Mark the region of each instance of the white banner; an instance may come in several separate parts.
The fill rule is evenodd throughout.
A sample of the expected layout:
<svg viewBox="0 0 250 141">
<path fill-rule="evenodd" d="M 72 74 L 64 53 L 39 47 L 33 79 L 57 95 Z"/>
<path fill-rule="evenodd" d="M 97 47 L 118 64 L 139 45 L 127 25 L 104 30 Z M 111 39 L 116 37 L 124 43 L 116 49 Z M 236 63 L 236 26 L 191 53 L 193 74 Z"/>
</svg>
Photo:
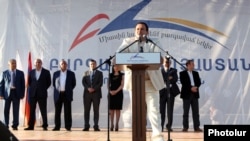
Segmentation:
<svg viewBox="0 0 250 141">
<path fill-rule="evenodd" d="M 124 1 L 120 0 L 66 0 L 62 1 L 48 0 L 44 1 L 40 0 L 0 0 L 0 72 L 8 69 L 7 61 L 11 58 L 15 58 L 19 59 L 17 66 L 27 74 L 28 66 L 28 52 L 30 51 L 32 55 L 32 59 L 41 58 L 43 61 L 43 66 L 51 71 L 52 75 L 58 68 L 58 64 L 61 59 L 67 59 L 69 68 L 76 73 L 77 81 L 77 85 L 74 91 L 73 111 L 73 127 L 84 127 L 83 110 L 83 87 L 81 83 L 83 72 L 88 69 L 87 60 L 91 58 L 96 59 L 99 65 L 111 56 L 113 56 L 124 38 L 133 36 L 135 23 L 139 21 L 144 21 L 148 23 L 150 32 L 149 37 L 159 39 L 161 43 L 159 46 L 165 50 L 176 59 L 172 65 L 180 72 L 183 67 L 175 61 L 179 61 L 183 66 L 187 59 L 194 59 L 195 63 L 195 68 L 200 74 L 202 81 L 202 85 L 200 88 L 201 97 L 199 102 L 200 106 L 200 111 L 201 125 L 214 123 L 233 124 L 246 124 L 250 122 L 250 111 L 248 102 L 250 99 L 250 74 L 249 76 L 250 64 L 249 54 L 250 50 L 249 26 L 250 20 L 249 16 L 250 0 L 194 0 L 190 1 L 182 0 L 128 0 Z M 99 68 L 104 74 L 103 97 L 101 101 L 100 116 L 100 127 L 107 127 L 107 90 L 108 64 L 104 64 Z M 131 127 L 131 95 L 125 90 L 124 103 L 120 125 L 120 127 Z M 175 103 L 173 128 L 182 127 L 182 101 L 178 96 Z M 49 90 L 48 107 L 49 125 L 54 127 L 54 108 L 52 86 Z M 20 122 L 22 123 L 24 106 L 21 106 Z M 3 114 L 3 104 L 0 104 L 0 109 Z M 89 123 L 93 126 L 93 120 Z M 215 116 L 213 121 L 211 116 Z"/>
</svg>

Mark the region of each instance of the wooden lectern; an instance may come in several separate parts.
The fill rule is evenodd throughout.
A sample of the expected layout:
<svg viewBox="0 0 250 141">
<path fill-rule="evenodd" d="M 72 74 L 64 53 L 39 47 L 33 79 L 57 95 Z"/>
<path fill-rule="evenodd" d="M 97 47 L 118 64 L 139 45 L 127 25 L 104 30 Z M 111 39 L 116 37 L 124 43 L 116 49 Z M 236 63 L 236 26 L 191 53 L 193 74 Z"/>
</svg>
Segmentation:
<svg viewBox="0 0 250 141">
<path fill-rule="evenodd" d="M 123 70 L 127 69 L 127 68 L 131 70 L 132 72 L 132 141 L 146 141 L 146 112 L 145 91 L 145 74 L 146 70 L 154 70 L 159 69 L 160 65 L 160 53 L 120 53 L 116 54 L 116 63 L 117 65 L 121 65 Z"/>
</svg>

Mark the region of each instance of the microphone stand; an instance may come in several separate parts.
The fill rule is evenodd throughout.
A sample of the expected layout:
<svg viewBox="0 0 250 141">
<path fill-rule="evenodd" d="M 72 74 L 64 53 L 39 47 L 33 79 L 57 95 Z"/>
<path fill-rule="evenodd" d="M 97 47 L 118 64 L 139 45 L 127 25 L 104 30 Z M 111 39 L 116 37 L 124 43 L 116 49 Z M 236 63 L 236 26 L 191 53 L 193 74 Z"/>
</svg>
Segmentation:
<svg viewBox="0 0 250 141">
<path fill-rule="evenodd" d="M 172 59 L 182 67 L 185 69 L 186 69 L 186 67 L 178 61 L 171 55 L 168 53 L 169 52 L 164 50 L 155 43 L 150 39 L 145 39 L 149 42 L 150 42 L 156 46 L 160 49 L 168 55 L 166 56 L 170 56 L 166 58 L 168 58 Z"/>
<path fill-rule="evenodd" d="M 107 65 L 108 63 L 110 68 L 111 60 L 116 56 L 114 55 L 112 56 L 110 56 L 110 58 L 105 60 L 104 62 L 92 70 L 95 70 L 102 66 L 102 65 L 107 63 Z M 140 40 L 136 40 L 134 41 L 130 44 L 118 52 L 119 53 L 123 52 L 125 50 Z"/>
<path fill-rule="evenodd" d="M 170 59 L 172 59 L 182 67 L 182 68 L 187 69 L 185 66 L 178 61 L 166 51 L 167 57 L 168 55 Z"/>
<path fill-rule="evenodd" d="M 140 40 L 136 40 L 130 44 L 118 52 L 121 53 L 122 52 L 137 42 L 140 42 Z"/>
<path fill-rule="evenodd" d="M 169 122 L 169 114 L 168 112 L 171 110 L 169 109 L 171 105 L 170 104 L 170 80 L 168 79 L 169 75 L 168 73 L 166 83 L 167 95 L 167 99 L 168 97 L 167 102 L 167 114 L 168 120 Z M 156 46 L 160 49 L 168 55 L 166 56 L 170 56 L 165 58 L 170 58 L 174 60 L 176 62 L 181 66 L 186 69 L 186 67 L 184 66 L 179 62 L 172 56 L 166 51 L 165 51 L 150 39 L 145 39 L 149 42 L 150 42 Z M 170 130 L 169 123 L 167 127 L 168 131 L 168 140 L 166 141 L 172 141 L 172 139 L 170 137 Z"/>
<path fill-rule="evenodd" d="M 108 76 L 108 81 L 109 79 L 108 84 L 109 82 L 108 87 L 108 120 L 107 125 L 108 123 L 107 129 L 107 133 L 108 131 L 107 136 L 107 141 L 110 141 L 110 125 L 109 127 L 110 123 L 110 93 L 109 95 L 110 87 L 110 72 L 111 60 L 116 56 L 114 55 L 112 56 L 110 56 L 108 60 L 107 58 L 105 61 L 95 68 L 92 70 L 95 70 L 101 67 L 102 65 L 107 63 L 108 65 L 108 73 L 109 71 Z M 131 46 L 135 43 L 139 41 L 140 40 L 136 40 L 130 44 L 118 52 L 119 53 L 123 52 L 123 51 Z"/>
<path fill-rule="evenodd" d="M 167 89 L 167 94 L 168 96 L 167 103 L 168 101 L 167 106 L 167 111 L 170 111 L 170 105 L 171 107 L 170 102 L 170 80 L 168 79 L 169 75 L 168 73 L 167 78 L 167 83 L 166 81 Z M 176 62 L 181 66 L 186 69 L 186 67 L 179 62 L 172 56 L 166 51 L 167 56 L 168 56 L 170 57 L 166 57 L 172 59 Z M 168 141 L 172 141 L 172 139 L 170 139 L 170 130 L 169 123 L 167 129 L 168 127 L 168 138 L 169 136 Z M 168 116 L 168 122 L 169 120 L 169 114 Z"/>
<path fill-rule="evenodd" d="M 108 87 L 108 118 L 107 125 L 108 123 L 107 129 L 107 133 L 108 131 L 107 136 L 107 141 L 110 141 L 110 127 L 109 129 L 110 121 L 110 93 L 109 95 L 110 87 L 110 71 L 111 61 L 112 57 L 110 55 L 110 58 L 106 60 L 101 64 L 97 67 L 93 69 L 95 70 L 102 66 L 103 64 L 107 63 L 108 65 L 108 73 L 109 71 L 108 76 L 108 84 L 109 82 Z"/>
</svg>

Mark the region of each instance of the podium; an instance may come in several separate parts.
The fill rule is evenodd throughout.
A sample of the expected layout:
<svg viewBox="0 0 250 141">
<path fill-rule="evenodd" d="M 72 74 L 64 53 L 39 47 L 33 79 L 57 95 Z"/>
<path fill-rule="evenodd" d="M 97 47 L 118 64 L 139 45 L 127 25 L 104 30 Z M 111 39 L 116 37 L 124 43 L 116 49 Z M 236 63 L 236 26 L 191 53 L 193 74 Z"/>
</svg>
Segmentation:
<svg viewBox="0 0 250 141">
<path fill-rule="evenodd" d="M 159 69 L 160 65 L 160 53 L 117 53 L 116 56 L 116 64 L 121 66 L 123 71 L 124 70 L 129 69 L 132 71 L 132 141 L 146 141 L 146 112 L 145 91 L 145 76 L 146 70 L 154 70 Z"/>
</svg>

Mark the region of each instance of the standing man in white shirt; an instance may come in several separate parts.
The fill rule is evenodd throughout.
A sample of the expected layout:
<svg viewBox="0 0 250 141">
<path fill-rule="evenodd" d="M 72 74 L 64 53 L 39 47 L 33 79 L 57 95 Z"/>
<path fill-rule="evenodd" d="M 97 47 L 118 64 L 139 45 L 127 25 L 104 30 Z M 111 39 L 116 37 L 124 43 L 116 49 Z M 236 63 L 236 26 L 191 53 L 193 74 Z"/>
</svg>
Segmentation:
<svg viewBox="0 0 250 141">
<path fill-rule="evenodd" d="M 199 109 L 199 102 L 198 100 L 200 96 L 199 93 L 199 88 L 201 84 L 201 82 L 199 74 L 197 71 L 194 71 L 194 61 L 192 60 L 187 60 L 186 65 L 187 69 L 181 72 L 180 73 L 180 79 L 182 86 L 181 90 L 181 94 L 180 96 L 183 100 L 183 132 L 187 132 L 189 127 L 189 115 L 190 105 L 192 109 L 193 121 L 194 132 L 202 132 L 202 129 L 199 128 L 200 124 Z"/>
<path fill-rule="evenodd" d="M 61 113 L 62 107 L 64 104 L 64 114 L 65 128 L 67 131 L 71 131 L 72 123 L 72 106 L 71 106 L 73 99 L 73 91 L 76 85 L 76 82 L 75 73 L 67 68 L 67 63 L 65 60 L 61 60 L 60 65 L 60 70 L 54 72 L 53 77 L 54 96 L 55 112 L 55 121 L 54 119 L 55 125 L 53 131 L 59 131 L 61 126 Z"/>
</svg>

